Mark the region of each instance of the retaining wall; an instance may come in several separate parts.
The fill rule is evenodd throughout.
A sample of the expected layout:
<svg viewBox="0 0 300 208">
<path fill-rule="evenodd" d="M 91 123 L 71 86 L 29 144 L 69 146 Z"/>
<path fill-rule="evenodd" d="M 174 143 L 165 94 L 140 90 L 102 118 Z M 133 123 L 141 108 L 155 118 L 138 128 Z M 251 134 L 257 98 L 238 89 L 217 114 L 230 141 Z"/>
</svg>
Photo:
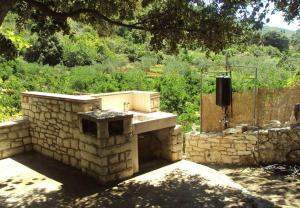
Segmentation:
<svg viewBox="0 0 300 208">
<path fill-rule="evenodd" d="M 189 133 L 186 134 L 186 154 L 188 159 L 198 163 L 207 164 L 222 164 L 249 165 L 280 163 L 300 163 L 300 126 L 296 127 L 272 128 L 267 130 L 247 131 L 242 133 L 239 129 L 231 131 L 234 133 L 200 134 L 199 132 Z"/>
<path fill-rule="evenodd" d="M 0 159 L 1 159 L 15 155 L 23 152 L 32 150 L 31 138 L 29 134 L 29 124 L 28 120 L 24 118 L 24 119 L 20 120 L 1 123 L 0 124 Z"/>
</svg>

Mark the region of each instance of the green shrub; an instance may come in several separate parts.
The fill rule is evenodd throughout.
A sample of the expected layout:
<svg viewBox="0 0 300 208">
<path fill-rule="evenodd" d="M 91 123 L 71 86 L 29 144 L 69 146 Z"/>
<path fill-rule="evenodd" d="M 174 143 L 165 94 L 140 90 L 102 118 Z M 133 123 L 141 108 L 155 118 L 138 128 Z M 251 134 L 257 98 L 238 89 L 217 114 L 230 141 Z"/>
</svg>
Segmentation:
<svg viewBox="0 0 300 208">
<path fill-rule="evenodd" d="M 25 51 L 24 58 L 27 61 L 31 63 L 36 62 L 43 64 L 47 64 L 51 66 L 57 65 L 61 62 L 62 58 L 63 51 L 61 46 L 58 40 L 55 36 L 51 36 L 49 37 L 42 37 L 37 40 L 32 46 Z"/>
</svg>

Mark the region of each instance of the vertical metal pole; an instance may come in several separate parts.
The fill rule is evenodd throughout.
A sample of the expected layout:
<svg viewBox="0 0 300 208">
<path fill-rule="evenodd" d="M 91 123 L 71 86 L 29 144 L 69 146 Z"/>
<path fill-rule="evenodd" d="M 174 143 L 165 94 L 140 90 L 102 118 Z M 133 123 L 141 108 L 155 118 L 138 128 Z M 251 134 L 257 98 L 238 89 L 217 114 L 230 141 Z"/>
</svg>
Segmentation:
<svg viewBox="0 0 300 208">
<path fill-rule="evenodd" d="M 256 108 L 257 92 L 257 76 L 258 70 L 259 69 L 255 68 L 255 72 L 254 87 L 254 92 L 253 107 L 253 124 L 255 125 L 257 124 L 256 117 Z"/>
<path fill-rule="evenodd" d="M 202 106 L 203 102 L 202 103 L 203 99 L 202 97 L 203 91 L 203 70 L 201 67 L 201 86 L 200 90 L 201 88 L 200 99 L 200 112 L 201 110 L 200 115 L 201 118 L 200 123 L 200 133 L 202 133 L 203 129 L 202 125 L 203 121 L 202 123 L 203 117 L 203 104 Z"/>
<path fill-rule="evenodd" d="M 226 51 L 225 62 L 226 75 L 228 75 L 228 61 L 229 55 L 228 57 L 228 52 L 227 53 Z"/>
</svg>

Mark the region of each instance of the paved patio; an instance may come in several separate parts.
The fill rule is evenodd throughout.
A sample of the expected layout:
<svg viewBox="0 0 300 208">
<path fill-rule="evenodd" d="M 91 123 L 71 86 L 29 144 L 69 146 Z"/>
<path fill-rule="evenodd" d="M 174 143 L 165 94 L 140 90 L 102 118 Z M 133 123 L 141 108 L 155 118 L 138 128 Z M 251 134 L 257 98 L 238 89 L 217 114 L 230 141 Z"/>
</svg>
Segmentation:
<svg viewBox="0 0 300 208">
<path fill-rule="evenodd" d="M 206 166 L 183 160 L 157 169 L 122 182 L 105 186 L 99 185 L 96 181 L 89 177 L 82 175 L 80 171 L 65 165 L 36 153 L 28 153 L 10 158 L 0 160 L 0 207 L 100 207 L 189 207 L 274 207 L 274 204 L 269 201 L 256 197 L 250 193 L 240 185 L 234 182 L 224 174 Z"/>
</svg>

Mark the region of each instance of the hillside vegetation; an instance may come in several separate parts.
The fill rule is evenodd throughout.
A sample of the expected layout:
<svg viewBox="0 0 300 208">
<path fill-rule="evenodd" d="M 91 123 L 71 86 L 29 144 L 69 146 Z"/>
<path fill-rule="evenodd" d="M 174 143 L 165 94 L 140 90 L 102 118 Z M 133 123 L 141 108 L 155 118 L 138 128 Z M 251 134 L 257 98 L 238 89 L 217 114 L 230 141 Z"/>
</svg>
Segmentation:
<svg viewBox="0 0 300 208">
<path fill-rule="evenodd" d="M 64 93 L 93 93 L 110 92 L 126 90 L 138 90 L 159 91 L 161 95 L 161 110 L 178 113 L 178 122 L 184 125 L 184 130 L 190 130 L 192 123 L 199 123 L 199 96 L 201 88 L 201 72 L 203 72 L 202 80 L 203 92 L 210 93 L 215 92 L 215 76 L 224 74 L 226 55 L 228 58 L 227 66 L 232 69 L 233 85 L 234 91 L 249 90 L 254 88 L 255 67 L 258 71 L 257 86 L 264 88 L 280 88 L 297 85 L 300 79 L 300 29 L 289 38 L 288 49 L 283 51 L 270 45 L 263 45 L 263 36 L 249 45 L 237 45 L 218 54 L 203 52 L 197 49 L 189 50 L 181 48 L 178 54 L 169 55 L 163 51 L 152 52 L 149 47 L 149 34 L 137 31 L 132 31 L 123 28 L 113 31 L 110 37 L 101 37 L 92 27 L 72 22 L 71 35 L 65 35 L 58 33 L 54 36 L 40 38 L 30 34 L 31 26 L 21 31 L 16 31 L 14 16 L 9 16 L 0 29 L 6 36 L 10 38 L 19 49 L 19 57 L 15 60 L 8 61 L 3 58 L 0 59 L 0 120 L 12 119 L 19 115 L 20 107 L 20 93 L 25 90 Z"/>
</svg>

